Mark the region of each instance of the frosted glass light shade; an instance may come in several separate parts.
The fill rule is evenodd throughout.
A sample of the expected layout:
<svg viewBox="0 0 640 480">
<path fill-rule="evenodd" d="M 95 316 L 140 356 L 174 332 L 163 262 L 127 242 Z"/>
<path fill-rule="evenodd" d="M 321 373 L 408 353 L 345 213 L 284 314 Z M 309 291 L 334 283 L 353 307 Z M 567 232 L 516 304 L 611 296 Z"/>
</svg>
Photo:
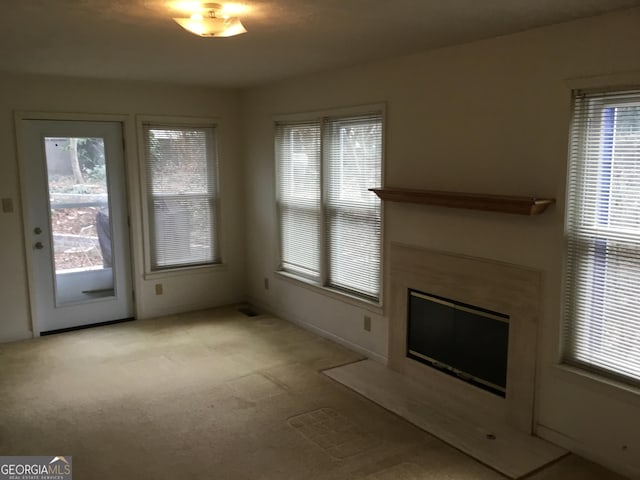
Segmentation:
<svg viewBox="0 0 640 480">
<path fill-rule="evenodd" d="M 197 15 L 197 14 L 187 18 L 174 18 L 174 20 L 182 27 L 192 33 L 204 37 L 228 37 L 241 34 L 247 32 L 238 17 L 228 17 L 228 18 Z"/>
</svg>

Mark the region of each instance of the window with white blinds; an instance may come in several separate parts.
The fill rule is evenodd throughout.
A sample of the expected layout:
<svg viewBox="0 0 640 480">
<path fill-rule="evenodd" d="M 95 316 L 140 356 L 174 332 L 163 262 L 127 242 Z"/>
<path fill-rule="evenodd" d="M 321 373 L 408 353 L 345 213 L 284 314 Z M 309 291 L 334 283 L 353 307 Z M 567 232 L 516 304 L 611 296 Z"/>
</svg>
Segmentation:
<svg viewBox="0 0 640 480">
<path fill-rule="evenodd" d="M 564 321 L 564 362 L 636 384 L 640 384 L 640 269 L 640 91 L 575 93 L 568 184 L 567 227 L 567 263 L 565 276 Z"/>
<path fill-rule="evenodd" d="M 276 147 L 278 167 L 278 211 L 280 231 L 281 269 L 317 281 L 320 279 L 321 221 L 321 174 L 320 149 L 320 124 L 316 122 L 306 123 L 278 124 L 276 128 Z"/>
<path fill-rule="evenodd" d="M 278 192 L 278 209 L 280 228 L 281 269 L 331 288 L 377 302 L 380 296 L 381 244 L 381 207 L 379 198 L 367 189 L 381 185 L 382 155 L 382 114 L 374 114 L 344 117 L 329 117 L 307 122 L 278 123 L 276 127 L 276 145 Z"/>
<path fill-rule="evenodd" d="M 379 198 L 367 189 L 381 186 L 382 133 L 382 120 L 380 115 L 326 120 L 324 149 L 326 161 L 326 201 L 325 224 L 327 259 L 327 285 L 377 299 L 379 294 L 380 270 L 381 207 Z"/>
<path fill-rule="evenodd" d="M 217 174 L 215 150 L 215 132 L 213 127 L 202 127 L 144 124 L 143 129 L 145 161 L 145 173 L 149 230 L 150 270 L 155 271 L 183 267 L 220 263 L 217 237 L 218 227 L 218 205 Z"/>
</svg>

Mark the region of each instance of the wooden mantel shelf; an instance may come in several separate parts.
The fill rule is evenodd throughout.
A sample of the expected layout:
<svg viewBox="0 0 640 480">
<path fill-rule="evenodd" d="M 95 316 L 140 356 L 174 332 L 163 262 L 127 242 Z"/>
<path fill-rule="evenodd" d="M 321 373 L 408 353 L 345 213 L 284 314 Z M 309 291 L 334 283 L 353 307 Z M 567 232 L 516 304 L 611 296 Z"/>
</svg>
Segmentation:
<svg viewBox="0 0 640 480">
<path fill-rule="evenodd" d="M 555 203 L 555 199 L 518 196 L 508 196 L 450 192 L 406 189 L 400 188 L 385 187 L 369 189 L 384 201 L 424 204 L 453 208 L 481 210 L 524 215 L 535 215 L 543 213 L 549 205 Z"/>
</svg>

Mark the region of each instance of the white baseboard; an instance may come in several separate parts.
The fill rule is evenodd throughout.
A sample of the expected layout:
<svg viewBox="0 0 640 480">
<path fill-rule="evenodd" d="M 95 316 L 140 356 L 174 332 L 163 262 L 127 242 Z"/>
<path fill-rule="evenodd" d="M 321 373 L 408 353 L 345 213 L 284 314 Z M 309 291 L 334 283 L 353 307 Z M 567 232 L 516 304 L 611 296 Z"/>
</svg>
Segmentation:
<svg viewBox="0 0 640 480">
<path fill-rule="evenodd" d="M 610 452 L 603 452 L 590 447 L 582 442 L 567 436 L 557 431 L 539 424 L 536 427 L 536 435 L 542 438 L 566 449 L 576 454 L 601 465 L 622 475 L 635 479 L 640 478 L 640 469 L 634 467 L 626 462 L 624 458 L 620 458 L 620 454 L 617 455 Z"/>
<path fill-rule="evenodd" d="M 247 297 L 247 303 L 251 304 L 263 311 L 295 324 L 324 338 L 326 338 L 368 358 L 384 365 L 387 365 L 387 357 L 386 357 L 339 336 L 331 332 L 327 331 L 312 324 L 299 319 L 285 311 L 280 311 L 252 297 Z"/>
</svg>

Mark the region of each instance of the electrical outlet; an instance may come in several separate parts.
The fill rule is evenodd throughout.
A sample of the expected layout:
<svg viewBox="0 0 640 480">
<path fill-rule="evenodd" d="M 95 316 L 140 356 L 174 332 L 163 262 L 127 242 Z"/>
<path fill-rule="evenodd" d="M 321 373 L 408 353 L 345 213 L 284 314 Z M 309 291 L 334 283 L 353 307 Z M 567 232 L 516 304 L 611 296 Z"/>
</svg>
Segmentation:
<svg viewBox="0 0 640 480">
<path fill-rule="evenodd" d="M 265 290 L 269 290 L 270 286 L 269 285 L 269 280 L 266 276 L 264 279 L 264 288 Z"/>
<path fill-rule="evenodd" d="M 365 315 L 364 318 L 363 327 L 365 331 L 370 332 L 371 332 L 371 317 Z"/>
<path fill-rule="evenodd" d="M 163 285 L 162 283 L 159 283 L 155 284 L 155 291 L 156 295 L 162 295 L 163 293 Z"/>
<path fill-rule="evenodd" d="M 2 212 L 5 213 L 12 213 L 14 209 L 13 205 L 13 201 L 12 198 L 2 198 L 1 202 L 2 204 Z"/>
</svg>

